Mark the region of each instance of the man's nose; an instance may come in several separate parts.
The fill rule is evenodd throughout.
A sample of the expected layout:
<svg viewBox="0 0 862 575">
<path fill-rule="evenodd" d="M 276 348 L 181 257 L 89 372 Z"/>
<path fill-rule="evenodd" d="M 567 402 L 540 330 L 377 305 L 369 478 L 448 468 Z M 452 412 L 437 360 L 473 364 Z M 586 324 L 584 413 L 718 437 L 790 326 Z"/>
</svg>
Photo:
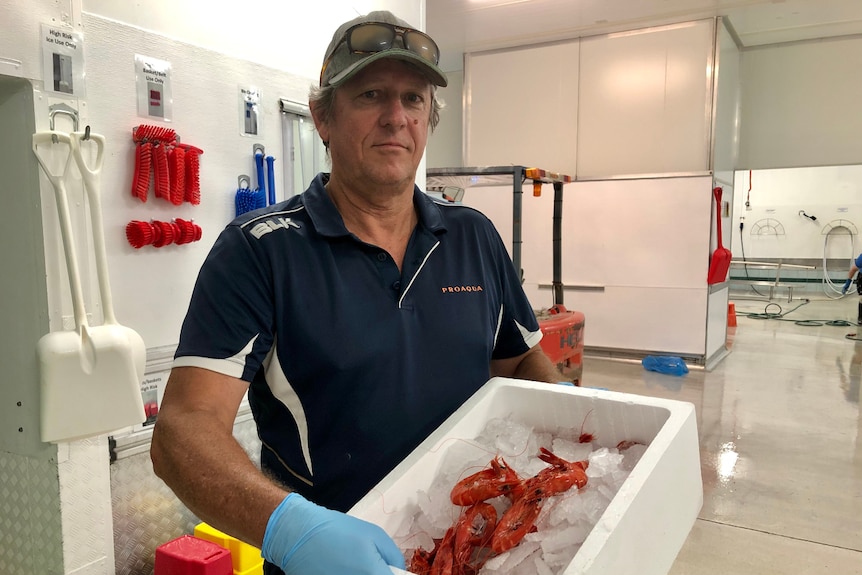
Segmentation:
<svg viewBox="0 0 862 575">
<path fill-rule="evenodd" d="M 409 114 L 406 106 L 400 96 L 394 96 L 385 100 L 383 112 L 380 119 L 384 125 L 390 125 L 395 127 L 399 127 L 407 124 L 409 120 Z"/>
</svg>

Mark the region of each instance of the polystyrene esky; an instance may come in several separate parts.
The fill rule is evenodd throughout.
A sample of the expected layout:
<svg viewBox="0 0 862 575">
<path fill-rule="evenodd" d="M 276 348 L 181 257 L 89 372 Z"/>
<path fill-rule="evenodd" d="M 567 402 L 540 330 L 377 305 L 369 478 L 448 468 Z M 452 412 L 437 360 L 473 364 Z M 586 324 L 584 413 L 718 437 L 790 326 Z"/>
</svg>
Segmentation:
<svg viewBox="0 0 862 575">
<path fill-rule="evenodd" d="M 599 446 L 614 447 L 622 440 L 637 440 L 649 446 L 566 569 L 563 575 L 633 574 L 667 574 L 702 508 L 703 494 L 695 409 L 692 403 L 585 388 L 579 388 L 503 378 L 493 378 L 457 410 L 374 488 L 350 510 L 350 514 L 378 524 L 392 536 L 410 513 L 415 513 L 418 494 L 430 486 L 448 451 L 462 443 L 452 439 L 474 439 L 492 418 L 506 418 L 531 426 L 537 431 L 556 432 L 562 427 L 579 431 L 583 422 Z"/>
</svg>

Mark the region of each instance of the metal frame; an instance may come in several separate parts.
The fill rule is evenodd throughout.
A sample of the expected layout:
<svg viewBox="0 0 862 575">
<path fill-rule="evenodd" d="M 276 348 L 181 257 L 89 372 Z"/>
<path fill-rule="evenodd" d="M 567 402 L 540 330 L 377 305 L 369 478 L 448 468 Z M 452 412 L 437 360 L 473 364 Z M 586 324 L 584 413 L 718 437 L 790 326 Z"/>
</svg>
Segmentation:
<svg viewBox="0 0 862 575">
<path fill-rule="evenodd" d="M 562 187 L 564 183 L 574 181 L 572 177 L 556 174 L 548 174 L 538 179 L 528 176 L 528 170 L 534 169 L 519 165 L 508 166 L 437 168 L 426 169 L 426 188 L 430 190 L 436 187 L 433 183 L 449 184 L 444 180 L 448 177 L 471 177 L 469 187 L 483 187 L 501 185 L 499 179 L 491 181 L 490 176 L 505 176 L 511 178 L 513 198 L 513 233 L 512 260 L 518 274 L 522 274 L 521 264 L 523 193 L 523 185 L 526 180 L 553 184 L 555 192 L 554 209 L 554 269 L 553 282 L 555 303 L 562 303 L 561 260 Z M 490 178 L 483 181 L 483 177 Z"/>
</svg>

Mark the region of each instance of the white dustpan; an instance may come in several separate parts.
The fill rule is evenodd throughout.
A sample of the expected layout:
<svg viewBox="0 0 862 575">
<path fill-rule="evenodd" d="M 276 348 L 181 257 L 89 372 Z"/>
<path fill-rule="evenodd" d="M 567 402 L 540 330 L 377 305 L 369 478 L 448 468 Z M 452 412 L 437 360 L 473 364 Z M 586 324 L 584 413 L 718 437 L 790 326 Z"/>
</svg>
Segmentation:
<svg viewBox="0 0 862 575">
<path fill-rule="evenodd" d="M 105 253 L 98 188 L 98 178 L 104 147 L 104 137 L 94 139 L 98 146 L 97 168 L 91 171 L 84 163 L 80 147 L 81 133 L 70 135 L 59 132 L 40 132 L 33 135 L 33 151 L 54 189 L 67 267 L 76 327 L 75 331 L 48 333 L 39 340 L 37 348 L 40 365 L 41 395 L 41 439 L 46 442 L 64 442 L 106 433 L 145 421 L 140 385 L 144 374 L 146 350 L 140 336 L 132 330 L 117 324 L 112 306 Z M 84 179 L 92 221 L 97 269 L 105 319 L 105 325 L 90 327 L 87 322 L 71 226 L 65 183 L 72 157 L 76 157 Z M 60 144 L 69 148 L 62 175 L 53 174 L 37 149 Z"/>
</svg>

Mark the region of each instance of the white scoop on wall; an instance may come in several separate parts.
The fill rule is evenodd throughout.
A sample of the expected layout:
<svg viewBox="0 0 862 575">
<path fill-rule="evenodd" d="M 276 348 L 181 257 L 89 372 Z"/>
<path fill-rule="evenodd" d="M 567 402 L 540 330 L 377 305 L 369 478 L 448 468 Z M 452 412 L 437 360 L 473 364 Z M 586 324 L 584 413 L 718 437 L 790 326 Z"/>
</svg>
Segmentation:
<svg viewBox="0 0 862 575">
<path fill-rule="evenodd" d="M 72 300 L 76 329 L 72 331 L 51 332 L 40 338 L 37 348 L 40 367 L 41 403 L 41 441 L 57 443 L 99 435 L 142 422 L 146 419 L 140 387 L 145 368 L 146 350 L 143 340 L 135 331 L 118 323 L 114 315 L 107 266 L 101 212 L 99 183 L 105 143 L 103 136 L 81 132 L 67 133 L 52 131 L 35 133 L 33 137 L 33 150 L 39 163 L 52 185 L 56 201 Z M 89 326 L 83 298 L 71 224 L 65 183 L 73 157 L 81 172 L 92 222 L 95 258 L 104 318 L 102 326 Z M 38 149 L 50 147 L 68 147 L 62 174 L 52 173 Z M 93 167 L 87 166 L 82 150 L 83 140 L 90 140 L 97 145 L 97 156 Z"/>
</svg>

